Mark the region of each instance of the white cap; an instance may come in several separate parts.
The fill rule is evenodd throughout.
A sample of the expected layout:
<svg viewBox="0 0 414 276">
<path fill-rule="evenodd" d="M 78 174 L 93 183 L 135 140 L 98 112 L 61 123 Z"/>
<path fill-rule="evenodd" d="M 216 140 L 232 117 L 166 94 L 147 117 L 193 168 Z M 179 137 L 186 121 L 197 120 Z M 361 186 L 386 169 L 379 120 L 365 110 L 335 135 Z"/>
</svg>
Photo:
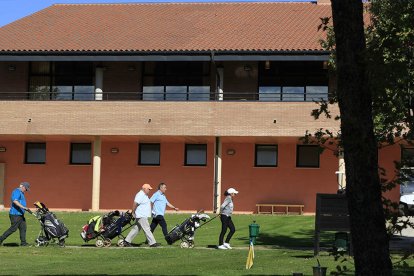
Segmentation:
<svg viewBox="0 0 414 276">
<path fill-rule="evenodd" d="M 238 191 L 237 190 L 233 188 L 229 188 L 227 191 L 228 194 L 234 194 L 232 193 L 237 194 L 238 194 Z"/>
</svg>

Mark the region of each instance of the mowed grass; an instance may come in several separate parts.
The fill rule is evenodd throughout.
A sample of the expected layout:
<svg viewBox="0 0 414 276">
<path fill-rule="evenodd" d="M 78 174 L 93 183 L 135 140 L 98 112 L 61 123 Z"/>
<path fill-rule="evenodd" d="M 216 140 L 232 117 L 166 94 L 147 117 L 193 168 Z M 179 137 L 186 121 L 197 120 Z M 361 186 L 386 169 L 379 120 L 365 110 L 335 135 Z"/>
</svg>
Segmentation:
<svg viewBox="0 0 414 276">
<path fill-rule="evenodd" d="M 47 247 L 18 247 L 19 239 L 18 231 L 8 238 L 0 249 L 0 275 L 7 275 L 290 275 L 294 272 L 300 272 L 306 275 L 312 275 L 312 267 L 318 263 L 313 256 L 313 238 L 314 216 L 234 215 L 233 219 L 237 230 L 231 241 L 234 250 L 216 250 L 220 228 L 219 218 L 213 220 L 197 230 L 195 238 L 195 249 L 181 249 L 178 242 L 169 246 L 163 239 L 160 227 L 155 230 L 155 238 L 162 244 L 162 248 L 149 248 L 144 244 L 145 238 L 142 231 L 133 242 L 140 246 L 132 248 L 119 248 L 115 245 L 118 238 L 113 239 L 114 245 L 108 248 L 95 248 L 93 240 L 85 244 L 79 235 L 82 227 L 95 213 L 84 212 L 80 213 L 56 212 L 57 217 L 63 221 L 70 230 L 69 237 L 66 241 L 67 248 L 61 248 L 55 245 L 51 245 Z M 249 270 L 245 270 L 245 266 L 248 250 L 248 226 L 254 221 L 260 225 L 260 235 L 255 248 L 254 266 Z M 341 264 L 326 252 L 322 252 L 318 258 L 322 265 L 328 267 L 328 273 L 335 271 L 337 265 L 346 265 L 349 270 L 348 275 L 354 275 L 353 259 Z M 37 220 L 32 216 L 26 215 L 28 224 L 27 239 L 32 245 L 39 232 L 40 226 Z M 169 229 L 187 219 L 190 214 L 167 214 L 166 218 Z M 0 232 L 3 233 L 10 225 L 7 212 L 0 212 Z M 414 275 L 412 264 L 404 269 L 399 268 L 394 275 Z M 323 238 L 322 246 L 330 247 L 333 239 L 333 234 L 325 234 Z M 399 257 L 394 255 L 395 262 Z"/>
</svg>

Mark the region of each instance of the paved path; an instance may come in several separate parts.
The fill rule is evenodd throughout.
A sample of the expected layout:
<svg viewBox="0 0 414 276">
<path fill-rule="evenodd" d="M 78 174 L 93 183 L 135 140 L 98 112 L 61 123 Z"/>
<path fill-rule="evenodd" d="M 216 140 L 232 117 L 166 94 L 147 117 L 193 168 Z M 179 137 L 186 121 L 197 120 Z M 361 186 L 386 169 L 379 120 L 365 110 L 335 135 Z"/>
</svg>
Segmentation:
<svg viewBox="0 0 414 276">
<path fill-rule="evenodd" d="M 398 234 L 393 236 L 390 242 L 390 250 L 393 251 L 402 251 L 400 250 L 414 252 L 414 229 L 410 227 L 407 228 L 402 230 L 401 234 L 400 235 Z M 414 223 L 414 217 L 410 216 L 412 217 L 408 217 L 408 218 L 411 223 Z M 402 219 L 406 219 L 407 217 L 402 217 Z"/>
</svg>

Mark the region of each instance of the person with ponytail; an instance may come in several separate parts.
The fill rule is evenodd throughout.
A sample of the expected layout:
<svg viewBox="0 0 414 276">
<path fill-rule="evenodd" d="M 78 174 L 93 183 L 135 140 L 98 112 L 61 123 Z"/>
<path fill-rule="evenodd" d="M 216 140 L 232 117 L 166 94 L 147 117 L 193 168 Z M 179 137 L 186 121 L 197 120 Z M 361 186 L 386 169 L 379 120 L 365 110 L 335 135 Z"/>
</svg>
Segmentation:
<svg viewBox="0 0 414 276">
<path fill-rule="evenodd" d="M 236 230 L 231 217 L 234 208 L 233 199 L 236 194 L 238 194 L 237 190 L 233 188 L 230 188 L 223 193 L 226 197 L 222 204 L 220 208 L 220 217 L 222 226 L 221 231 L 219 238 L 219 244 L 218 249 L 232 249 L 230 245 L 230 241 L 232 237 Z M 224 242 L 224 237 L 228 229 L 230 230 Z"/>
</svg>

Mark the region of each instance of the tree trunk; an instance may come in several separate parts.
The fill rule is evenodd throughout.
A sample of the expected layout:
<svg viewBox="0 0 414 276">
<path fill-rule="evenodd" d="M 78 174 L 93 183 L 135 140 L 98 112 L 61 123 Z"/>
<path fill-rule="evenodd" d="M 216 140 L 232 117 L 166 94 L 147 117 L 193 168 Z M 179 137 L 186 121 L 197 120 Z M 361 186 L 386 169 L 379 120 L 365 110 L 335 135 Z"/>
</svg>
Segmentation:
<svg viewBox="0 0 414 276">
<path fill-rule="evenodd" d="M 354 252 L 356 275 L 392 275 L 392 267 L 389 254 L 389 243 L 386 231 L 385 220 L 381 198 L 381 189 L 378 171 L 378 162 L 377 145 L 373 130 L 372 107 L 372 99 L 366 67 L 365 54 L 366 46 L 363 25 L 363 8 L 361 0 L 332 0 L 332 13 L 336 44 L 337 86 L 338 101 L 341 115 L 341 129 L 347 180 L 346 192 L 348 200 L 353 248 Z"/>
</svg>

